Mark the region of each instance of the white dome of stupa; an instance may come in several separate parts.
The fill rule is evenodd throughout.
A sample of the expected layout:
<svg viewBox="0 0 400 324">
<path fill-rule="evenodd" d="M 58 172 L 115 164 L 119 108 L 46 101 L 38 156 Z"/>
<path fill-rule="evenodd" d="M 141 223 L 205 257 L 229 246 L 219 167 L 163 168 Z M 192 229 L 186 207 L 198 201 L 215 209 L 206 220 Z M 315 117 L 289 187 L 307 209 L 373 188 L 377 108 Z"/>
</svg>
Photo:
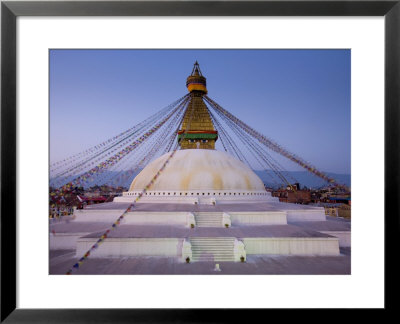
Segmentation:
<svg viewBox="0 0 400 324">
<path fill-rule="evenodd" d="M 209 191 L 215 190 L 244 191 L 265 191 L 264 185 L 260 178 L 246 165 L 239 160 L 224 152 L 206 149 L 187 149 L 185 150 L 178 150 L 169 162 L 164 170 L 156 180 L 149 190 L 154 191 L 196 191 L 200 190 Z M 135 191 L 142 190 L 151 181 L 154 176 L 160 169 L 171 153 L 167 153 L 158 158 L 146 166 L 135 178 L 132 182 L 129 191 Z"/>
</svg>

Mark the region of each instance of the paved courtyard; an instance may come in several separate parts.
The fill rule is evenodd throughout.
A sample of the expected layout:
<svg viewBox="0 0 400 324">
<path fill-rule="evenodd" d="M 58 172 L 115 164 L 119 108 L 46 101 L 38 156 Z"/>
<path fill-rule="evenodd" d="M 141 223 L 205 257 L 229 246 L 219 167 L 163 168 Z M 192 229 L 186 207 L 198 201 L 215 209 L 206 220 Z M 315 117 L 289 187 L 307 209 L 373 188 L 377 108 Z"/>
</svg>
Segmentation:
<svg viewBox="0 0 400 324">
<path fill-rule="evenodd" d="M 351 258 L 351 248 L 340 248 L 341 256 L 284 256 L 280 255 L 248 256 L 246 263 L 228 262 L 219 262 L 221 272 L 214 271 L 216 262 L 195 262 L 187 264 L 182 262 L 177 258 L 155 257 L 104 258 L 90 258 L 86 260 L 75 274 L 81 275 L 99 273 L 99 274 L 132 275 L 150 274 L 155 275 L 169 274 L 184 275 L 196 275 L 200 274 L 211 275 L 235 275 L 239 274 L 272 275 L 276 274 L 289 275 L 311 275 L 315 274 L 324 275 L 344 275 L 351 274 L 350 260 Z M 74 250 L 58 250 L 54 251 L 50 251 L 50 274 L 65 274 L 77 260 Z"/>
</svg>

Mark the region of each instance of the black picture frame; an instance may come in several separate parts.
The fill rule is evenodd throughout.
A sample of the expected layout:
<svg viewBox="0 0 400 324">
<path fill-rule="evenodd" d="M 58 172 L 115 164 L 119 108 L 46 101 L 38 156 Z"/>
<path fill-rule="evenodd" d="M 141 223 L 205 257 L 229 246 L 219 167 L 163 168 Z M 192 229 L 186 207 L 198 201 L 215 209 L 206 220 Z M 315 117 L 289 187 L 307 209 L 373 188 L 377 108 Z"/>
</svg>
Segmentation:
<svg viewBox="0 0 400 324">
<path fill-rule="evenodd" d="M 398 285 L 398 275 L 394 263 L 398 255 L 396 238 L 399 238 L 400 186 L 399 160 L 400 152 L 399 132 L 400 121 L 400 0 L 384 1 L 336 1 L 332 0 L 296 1 L 280 1 L 263 0 L 259 1 L 77 1 L 1 1 L 1 243 L 1 322 L 10 323 L 92 323 L 163 322 L 221 322 L 234 321 L 239 314 L 247 314 L 249 320 L 263 314 L 264 310 L 244 310 L 216 309 L 210 314 L 209 310 L 167 309 L 16 309 L 16 191 L 16 64 L 16 19 L 20 16 L 384 16 L 385 20 L 385 206 L 385 310 L 395 309 L 396 303 L 394 293 Z"/>
</svg>

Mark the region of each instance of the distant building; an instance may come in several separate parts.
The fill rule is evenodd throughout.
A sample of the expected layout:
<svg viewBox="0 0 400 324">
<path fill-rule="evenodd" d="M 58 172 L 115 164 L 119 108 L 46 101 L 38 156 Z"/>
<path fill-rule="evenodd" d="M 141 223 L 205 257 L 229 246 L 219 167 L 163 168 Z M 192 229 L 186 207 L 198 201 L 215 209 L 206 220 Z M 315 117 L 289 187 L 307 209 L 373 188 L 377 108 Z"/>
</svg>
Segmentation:
<svg viewBox="0 0 400 324">
<path fill-rule="evenodd" d="M 273 197 L 278 197 L 280 202 L 292 203 L 303 204 L 308 204 L 312 202 L 311 196 L 311 192 L 308 190 L 293 190 L 289 189 L 285 188 L 287 189 L 281 189 L 273 191 L 272 194 Z M 299 189 L 299 186 L 294 187 Z"/>
<path fill-rule="evenodd" d="M 330 202 L 335 203 L 340 203 L 348 205 L 351 205 L 351 199 L 350 197 L 340 196 L 330 196 L 327 198 Z"/>
<path fill-rule="evenodd" d="M 286 189 L 289 190 L 295 190 L 299 191 L 300 189 L 300 184 L 298 183 L 293 183 L 295 184 L 291 184 L 287 185 Z"/>
</svg>

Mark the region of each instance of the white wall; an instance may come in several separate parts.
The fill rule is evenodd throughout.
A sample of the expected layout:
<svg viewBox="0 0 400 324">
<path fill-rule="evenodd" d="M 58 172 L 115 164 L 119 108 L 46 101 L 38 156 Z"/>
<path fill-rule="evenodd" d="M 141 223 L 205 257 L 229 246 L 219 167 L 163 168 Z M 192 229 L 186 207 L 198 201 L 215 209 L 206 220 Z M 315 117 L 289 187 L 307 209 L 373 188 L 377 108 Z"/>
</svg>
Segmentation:
<svg viewBox="0 0 400 324">
<path fill-rule="evenodd" d="M 295 221 L 325 221 L 326 219 L 324 208 L 322 208 L 316 207 L 316 209 L 296 210 L 287 210 L 287 218 L 288 222 Z"/>
<path fill-rule="evenodd" d="M 114 222 L 118 217 L 122 215 L 125 210 L 112 210 L 114 209 L 106 210 L 107 209 L 102 210 L 98 209 L 92 210 L 82 209 L 80 209 L 75 211 L 74 215 L 75 217 L 74 222 Z"/>
<path fill-rule="evenodd" d="M 287 217 L 286 212 L 280 211 L 278 212 L 229 212 L 230 217 L 233 225 L 238 224 L 252 224 L 273 225 L 287 225 Z"/>
<path fill-rule="evenodd" d="M 130 212 L 125 215 L 124 220 L 124 224 L 147 224 L 168 225 L 172 224 L 175 225 L 180 225 L 185 226 L 187 223 L 188 212 Z"/>
<path fill-rule="evenodd" d="M 336 238 L 243 238 L 242 240 L 244 244 L 247 255 L 252 254 L 270 254 L 293 255 L 340 255 L 339 246 L 339 240 Z"/>
<path fill-rule="evenodd" d="M 339 246 L 342 247 L 351 247 L 351 232 L 349 231 L 321 231 L 321 233 L 324 233 L 338 238 L 339 240 Z"/>
<path fill-rule="evenodd" d="M 108 257 L 118 257 L 141 256 L 181 256 L 182 252 L 183 239 L 173 238 L 107 238 L 100 246 L 99 248 L 91 252 L 91 258 Z M 96 242 L 97 238 L 82 238 L 77 241 L 76 257 L 80 257 L 86 253 Z"/>
<path fill-rule="evenodd" d="M 75 251 L 76 247 L 76 243 L 77 239 L 81 237 L 90 234 L 88 233 L 58 233 L 54 235 L 50 234 L 49 242 L 50 246 L 50 250 L 51 250 L 74 249 Z"/>
</svg>

